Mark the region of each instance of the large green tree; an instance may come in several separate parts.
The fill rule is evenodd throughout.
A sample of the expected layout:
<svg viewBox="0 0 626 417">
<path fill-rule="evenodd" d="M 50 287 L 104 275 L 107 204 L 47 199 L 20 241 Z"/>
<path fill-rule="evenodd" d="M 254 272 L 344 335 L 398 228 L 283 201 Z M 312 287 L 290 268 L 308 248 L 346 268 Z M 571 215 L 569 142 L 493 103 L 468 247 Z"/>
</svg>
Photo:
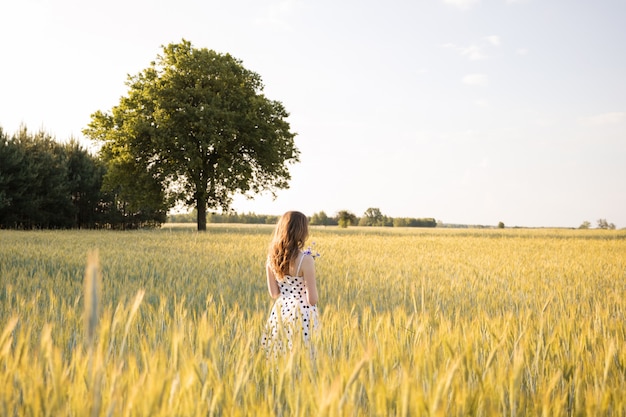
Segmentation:
<svg viewBox="0 0 626 417">
<path fill-rule="evenodd" d="M 221 54 L 211 50 L 195 48 L 184 39 L 181 43 L 164 46 L 162 54 L 142 72 L 128 79 L 128 94 L 109 112 L 96 112 L 84 133 L 92 139 L 103 142 L 102 152 L 111 160 L 126 161 L 119 168 L 128 168 L 129 177 L 141 170 L 156 180 L 173 203 L 181 201 L 196 208 L 198 230 L 206 230 L 206 209 L 228 209 L 235 193 L 247 195 L 268 191 L 275 195 L 277 189 L 287 188 L 290 177 L 288 165 L 299 161 L 299 152 L 294 143 L 294 136 L 286 119 L 288 114 L 282 103 L 268 99 L 262 92 L 264 87 L 259 75 L 243 67 L 242 62 L 228 54 Z"/>
</svg>

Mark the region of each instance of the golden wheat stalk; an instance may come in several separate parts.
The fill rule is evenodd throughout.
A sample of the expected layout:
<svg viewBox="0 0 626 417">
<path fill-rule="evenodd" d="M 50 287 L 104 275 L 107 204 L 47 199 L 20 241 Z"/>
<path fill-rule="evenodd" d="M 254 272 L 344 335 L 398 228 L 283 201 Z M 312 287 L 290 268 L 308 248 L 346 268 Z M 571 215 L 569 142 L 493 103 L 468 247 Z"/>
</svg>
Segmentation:
<svg viewBox="0 0 626 417">
<path fill-rule="evenodd" d="M 101 278 L 99 263 L 99 258 L 97 249 L 88 253 L 88 257 L 84 281 L 84 318 L 85 340 L 86 346 L 92 347 L 93 345 L 98 325 L 100 304 Z"/>
</svg>

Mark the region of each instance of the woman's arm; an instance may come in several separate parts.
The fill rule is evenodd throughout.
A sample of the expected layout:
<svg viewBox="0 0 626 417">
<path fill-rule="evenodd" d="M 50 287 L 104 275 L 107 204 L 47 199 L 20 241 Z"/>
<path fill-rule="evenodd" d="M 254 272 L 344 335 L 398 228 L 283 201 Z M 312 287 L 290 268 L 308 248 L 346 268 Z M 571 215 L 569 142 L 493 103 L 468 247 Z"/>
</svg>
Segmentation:
<svg viewBox="0 0 626 417">
<path fill-rule="evenodd" d="M 318 299 L 318 295 L 316 286 L 315 269 L 315 265 L 313 257 L 309 255 L 305 255 L 301 265 L 301 269 L 303 273 L 305 285 L 307 292 L 307 299 L 308 303 L 312 306 L 316 305 Z"/>
<path fill-rule="evenodd" d="M 268 290 L 270 294 L 271 297 L 275 299 L 280 295 L 280 290 L 273 271 L 268 261 L 266 264 L 266 271 Z"/>
</svg>

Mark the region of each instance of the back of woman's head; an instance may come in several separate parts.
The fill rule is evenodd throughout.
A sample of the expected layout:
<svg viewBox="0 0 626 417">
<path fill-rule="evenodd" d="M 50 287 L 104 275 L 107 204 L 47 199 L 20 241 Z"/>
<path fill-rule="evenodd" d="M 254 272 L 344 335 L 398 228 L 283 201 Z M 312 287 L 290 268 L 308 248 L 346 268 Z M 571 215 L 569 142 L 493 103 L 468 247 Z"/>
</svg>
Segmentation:
<svg viewBox="0 0 626 417">
<path fill-rule="evenodd" d="M 275 229 L 273 239 L 269 248 L 269 261 L 270 265 L 274 271 L 278 280 L 282 280 L 284 276 L 289 274 L 291 262 L 295 260 L 303 247 L 305 242 L 308 237 L 308 219 L 303 213 L 296 211 L 288 211 L 279 220 Z"/>
</svg>

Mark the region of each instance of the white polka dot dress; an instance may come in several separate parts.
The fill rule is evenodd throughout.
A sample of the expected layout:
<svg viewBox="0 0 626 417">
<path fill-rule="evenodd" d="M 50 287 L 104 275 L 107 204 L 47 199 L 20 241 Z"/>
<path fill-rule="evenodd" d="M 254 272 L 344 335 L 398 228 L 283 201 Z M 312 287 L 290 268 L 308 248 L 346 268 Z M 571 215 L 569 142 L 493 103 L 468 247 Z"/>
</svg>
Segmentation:
<svg viewBox="0 0 626 417">
<path fill-rule="evenodd" d="M 276 357 L 280 354 L 285 353 L 285 345 L 290 351 L 293 347 L 295 334 L 309 347 L 312 334 L 318 330 L 319 324 L 317 307 L 308 304 L 304 277 L 298 275 L 300 271 L 300 267 L 305 255 L 302 255 L 298 264 L 295 276 L 285 275 L 283 281 L 278 281 L 280 293 L 273 306 L 262 339 L 262 344 L 268 353 L 272 353 Z"/>
</svg>

